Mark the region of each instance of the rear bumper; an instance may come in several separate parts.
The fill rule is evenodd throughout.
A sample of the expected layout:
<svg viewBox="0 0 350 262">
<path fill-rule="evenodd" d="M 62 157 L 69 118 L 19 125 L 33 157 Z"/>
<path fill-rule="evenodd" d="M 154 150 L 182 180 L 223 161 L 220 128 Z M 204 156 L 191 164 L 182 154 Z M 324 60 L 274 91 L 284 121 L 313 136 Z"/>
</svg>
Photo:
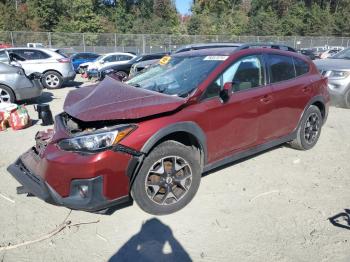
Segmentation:
<svg viewBox="0 0 350 262">
<path fill-rule="evenodd" d="M 19 158 L 16 162 L 9 166 L 7 170 L 20 184 L 24 186 L 25 192 L 30 193 L 51 204 L 67 207 L 71 209 L 82 210 L 91 212 L 95 212 L 113 207 L 124 207 L 132 204 L 132 199 L 128 196 L 121 197 L 117 199 L 111 200 L 106 199 L 103 194 L 103 177 L 101 176 L 89 179 L 78 179 L 72 180 L 70 187 L 70 194 L 66 197 L 62 197 L 45 181 L 40 177 L 32 173 Z M 88 188 L 86 194 L 82 195 L 79 189 L 83 186 Z"/>
<path fill-rule="evenodd" d="M 65 81 L 69 81 L 74 80 L 76 76 L 76 72 L 73 70 L 71 71 L 69 71 L 67 75 L 63 76 L 63 80 Z"/>
</svg>

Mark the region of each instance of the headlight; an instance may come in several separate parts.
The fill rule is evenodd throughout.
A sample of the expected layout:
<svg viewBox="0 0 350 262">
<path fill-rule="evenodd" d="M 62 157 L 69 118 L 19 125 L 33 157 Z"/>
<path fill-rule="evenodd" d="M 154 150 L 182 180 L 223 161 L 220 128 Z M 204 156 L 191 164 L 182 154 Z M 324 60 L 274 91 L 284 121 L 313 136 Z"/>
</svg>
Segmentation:
<svg viewBox="0 0 350 262">
<path fill-rule="evenodd" d="M 350 71 L 331 71 L 328 76 L 328 78 L 338 79 L 342 79 L 346 78 L 350 75 Z"/>
<path fill-rule="evenodd" d="M 109 69 L 102 71 L 106 74 L 108 74 L 114 72 L 114 69 Z"/>
<path fill-rule="evenodd" d="M 117 144 L 137 127 L 129 124 L 129 126 L 125 126 L 117 128 L 117 129 L 104 132 L 93 133 L 93 134 L 79 136 L 72 138 L 62 140 L 57 144 L 61 149 L 66 151 L 87 152 L 96 152 L 111 148 L 112 147 Z"/>
</svg>

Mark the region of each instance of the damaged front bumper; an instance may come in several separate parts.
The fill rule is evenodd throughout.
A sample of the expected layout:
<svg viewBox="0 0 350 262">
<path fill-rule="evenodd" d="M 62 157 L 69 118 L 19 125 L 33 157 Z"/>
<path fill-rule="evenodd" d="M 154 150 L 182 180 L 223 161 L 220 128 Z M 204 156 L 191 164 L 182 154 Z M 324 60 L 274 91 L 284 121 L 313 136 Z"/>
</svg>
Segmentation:
<svg viewBox="0 0 350 262">
<path fill-rule="evenodd" d="M 107 212 L 109 208 L 119 208 L 132 205 L 132 199 L 128 196 L 121 197 L 117 199 L 111 200 L 106 199 L 103 193 L 103 176 L 99 176 L 91 179 L 73 179 L 70 186 L 70 194 L 66 197 L 61 197 L 46 181 L 29 170 L 24 164 L 20 157 L 16 162 L 9 166 L 7 170 L 24 188 L 21 192 L 32 194 L 48 203 L 60 206 L 64 206 L 73 209 L 93 212 L 97 212 L 103 210 Z"/>
</svg>

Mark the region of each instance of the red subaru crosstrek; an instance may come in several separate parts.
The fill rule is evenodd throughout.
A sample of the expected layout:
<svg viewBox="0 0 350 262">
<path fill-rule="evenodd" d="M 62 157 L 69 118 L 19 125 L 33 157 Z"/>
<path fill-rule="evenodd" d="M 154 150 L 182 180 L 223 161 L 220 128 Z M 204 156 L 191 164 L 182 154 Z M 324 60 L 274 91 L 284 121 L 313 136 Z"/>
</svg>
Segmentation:
<svg viewBox="0 0 350 262">
<path fill-rule="evenodd" d="M 287 142 L 297 149 L 306 150 L 312 148 L 316 143 L 328 114 L 329 96 L 327 89 L 327 79 L 320 75 L 314 64 L 307 58 L 292 52 L 256 47 L 249 48 L 243 46 L 235 48 L 222 48 L 185 52 L 163 58 L 158 65 L 124 83 L 115 80 L 109 77 L 97 85 L 82 88 L 69 92 L 64 105 L 64 112 L 56 116 L 54 130 L 37 133 L 36 145 L 19 157 L 7 170 L 22 184 L 21 193 L 30 193 L 50 203 L 76 209 L 96 212 L 113 209 L 130 204 L 134 199 L 145 212 L 158 215 L 175 212 L 190 202 L 199 186 L 202 173 L 225 164 Z"/>
</svg>

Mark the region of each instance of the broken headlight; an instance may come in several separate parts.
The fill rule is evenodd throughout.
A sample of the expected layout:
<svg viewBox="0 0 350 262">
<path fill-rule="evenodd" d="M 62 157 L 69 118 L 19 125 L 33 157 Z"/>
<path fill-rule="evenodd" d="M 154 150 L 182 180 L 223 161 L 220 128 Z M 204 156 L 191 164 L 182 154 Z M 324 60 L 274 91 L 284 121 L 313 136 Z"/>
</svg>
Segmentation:
<svg viewBox="0 0 350 262">
<path fill-rule="evenodd" d="M 110 148 L 117 144 L 137 127 L 135 126 L 131 125 L 127 126 L 120 127 L 116 129 L 103 132 L 98 132 L 90 134 L 78 136 L 72 138 L 61 140 L 58 144 L 59 148 L 66 151 L 83 152 L 96 152 Z"/>
</svg>

